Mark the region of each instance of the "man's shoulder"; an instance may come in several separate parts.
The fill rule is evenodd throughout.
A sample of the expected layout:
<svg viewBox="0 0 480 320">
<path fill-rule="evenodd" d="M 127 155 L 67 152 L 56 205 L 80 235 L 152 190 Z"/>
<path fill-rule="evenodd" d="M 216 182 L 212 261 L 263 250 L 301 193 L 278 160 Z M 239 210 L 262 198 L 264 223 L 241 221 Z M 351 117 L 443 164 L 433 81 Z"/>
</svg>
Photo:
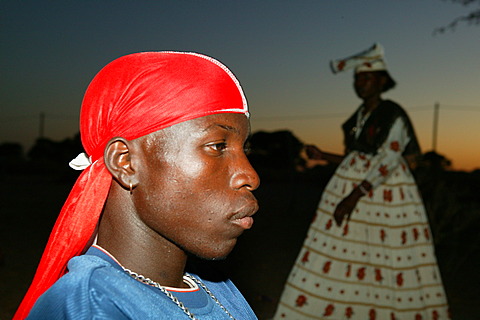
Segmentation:
<svg viewBox="0 0 480 320">
<path fill-rule="evenodd" d="M 92 279 L 99 278 L 99 274 L 108 273 L 113 271 L 110 264 L 100 258 L 93 256 L 86 255 L 72 258 L 68 264 L 68 272 L 53 284 L 46 293 L 57 291 L 71 293 L 76 291 L 81 288 L 85 288 L 85 286 L 90 286 L 92 282 Z"/>
<path fill-rule="evenodd" d="M 96 312 L 95 307 L 101 299 L 103 303 L 102 309 L 107 313 L 119 313 L 115 308 L 115 303 L 110 299 L 111 295 L 111 287 L 105 282 L 115 278 L 117 281 L 112 281 L 113 287 L 120 277 L 116 275 L 117 271 L 106 261 L 98 257 L 86 255 L 72 258 L 68 264 L 69 272 L 62 277 L 43 294 L 37 301 L 29 316 L 29 319 L 68 319 L 72 316 L 77 319 L 89 319 Z"/>
<path fill-rule="evenodd" d="M 97 286 L 102 279 L 107 275 L 114 276 L 116 270 L 106 261 L 98 257 L 89 255 L 83 255 L 71 259 L 68 264 L 68 273 L 59 279 L 49 290 L 57 290 L 70 293 L 73 291 L 64 291 L 67 290 L 71 290 L 75 291 L 79 289 L 85 289 L 86 287 Z"/>
</svg>

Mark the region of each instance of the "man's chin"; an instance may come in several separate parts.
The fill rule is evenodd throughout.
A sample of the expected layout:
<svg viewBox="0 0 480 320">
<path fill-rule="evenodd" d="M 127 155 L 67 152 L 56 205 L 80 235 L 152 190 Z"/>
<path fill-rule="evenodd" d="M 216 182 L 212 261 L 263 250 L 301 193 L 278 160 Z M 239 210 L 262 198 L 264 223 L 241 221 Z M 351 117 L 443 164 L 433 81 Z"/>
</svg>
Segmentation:
<svg viewBox="0 0 480 320">
<path fill-rule="evenodd" d="M 197 259 L 208 261 L 222 261 L 226 259 L 233 250 L 235 246 L 235 244 L 231 245 L 233 246 L 227 248 L 223 248 L 220 250 L 213 250 L 205 252 L 205 251 L 197 253 L 195 252 L 190 252 L 189 255 Z"/>
<path fill-rule="evenodd" d="M 229 252 L 219 252 L 211 253 L 207 254 L 195 255 L 195 257 L 202 260 L 211 261 L 222 261 L 226 259 L 231 252 L 232 252 L 233 248 L 230 250 L 227 251 Z"/>
</svg>

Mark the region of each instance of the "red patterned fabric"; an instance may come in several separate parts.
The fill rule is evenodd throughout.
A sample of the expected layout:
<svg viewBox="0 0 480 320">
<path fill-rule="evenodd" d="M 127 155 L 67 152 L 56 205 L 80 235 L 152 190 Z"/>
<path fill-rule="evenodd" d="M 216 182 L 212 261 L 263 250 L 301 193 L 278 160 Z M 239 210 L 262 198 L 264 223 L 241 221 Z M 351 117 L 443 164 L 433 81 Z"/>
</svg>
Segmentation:
<svg viewBox="0 0 480 320">
<path fill-rule="evenodd" d="M 91 244 L 95 231 L 112 179 L 103 162 L 103 152 L 108 141 L 113 137 L 120 136 L 130 140 L 138 138 L 181 122 L 212 114 L 223 113 L 242 113 L 248 115 L 247 103 L 242 90 L 236 78 L 224 65 L 209 57 L 194 53 L 170 52 L 145 52 L 124 56 L 110 63 L 97 74 L 87 89 L 81 108 L 80 127 L 82 143 L 93 164 L 84 170 L 76 182 L 62 209 L 52 232 L 32 283 L 13 319 L 24 319 L 39 296 L 66 272 L 67 262 L 73 257 L 81 254 Z"/>
<path fill-rule="evenodd" d="M 289 275 L 273 319 L 277 320 L 296 319 L 366 319 L 375 320 L 392 319 L 449 319 L 448 305 L 436 259 L 425 208 L 413 176 L 402 154 L 410 141 L 407 125 L 400 116 L 393 123 L 383 145 L 375 155 L 354 150 L 348 153 L 326 186 L 298 257 Z M 331 221 L 337 204 L 365 180 L 369 181 L 373 186 L 368 195 L 359 200 L 349 219 L 339 227 Z"/>
</svg>

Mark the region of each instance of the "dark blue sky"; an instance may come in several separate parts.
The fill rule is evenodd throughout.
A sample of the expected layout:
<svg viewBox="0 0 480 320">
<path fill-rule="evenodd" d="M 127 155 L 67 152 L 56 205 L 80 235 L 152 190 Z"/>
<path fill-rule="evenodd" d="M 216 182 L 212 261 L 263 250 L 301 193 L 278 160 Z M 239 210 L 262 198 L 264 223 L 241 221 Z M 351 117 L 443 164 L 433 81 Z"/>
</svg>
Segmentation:
<svg viewBox="0 0 480 320">
<path fill-rule="evenodd" d="M 303 141 L 316 143 L 324 150 L 342 151 L 340 125 L 359 103 L 353 92 L 350 73 L 333 75 L 328 68 L 329 60 L 351 55 L 379 42 L 385 47 L 387 63 L 399 86 L 387 95 L 405 107 L 412 117 L 424 151 L 431 147 L 433 104 L 438 101 L 441 106 L 438 151 L 447 155 L 457 167 L 470 169 L 480 162 L 480 141 L 470 138 L 479 134 L 478 123 L 480 104 L 480 27 L 461 25 L 454 32 L 433 36 L 434 29 L 447 24 L 456 17 L 469 12 L 468 8 L 442 0 L 296 1 L 181 1 L 44 1 L 1 0 L 0 5 L 0 82 L 0 142 L 11 141 L 30 146 L 38 135 L 38 119 L 41 112 L 46 113 L 45 136 L 58 140 L 73 136 L 78 130 L 78 111 L 86 87 L 97 71 L 107 63 L 122 55 L 138 51 L 161 50 L 195 51 L 210 55 L 224 62 L 239 78 L 251 106 L 253 130 L 269 130 L 288 129 Z"/>
</svg>

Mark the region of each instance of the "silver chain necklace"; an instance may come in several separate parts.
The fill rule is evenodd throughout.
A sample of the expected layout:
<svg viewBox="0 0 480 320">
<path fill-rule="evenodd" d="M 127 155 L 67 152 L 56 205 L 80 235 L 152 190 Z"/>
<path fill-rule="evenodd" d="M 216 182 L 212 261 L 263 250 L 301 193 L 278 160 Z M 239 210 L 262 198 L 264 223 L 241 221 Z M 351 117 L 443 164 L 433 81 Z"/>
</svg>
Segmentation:
<svg viewBox="0 0 480 320">
<path fill-rule="evenodd" d="M 183 303 L 176 298 L 172 293 L 158 283 L 144 276 L 125 268 L 123 268 L 125 272 L 129 274 L 133 278 L 141 282 L 152 286 L 158 289 L 174 302 L 190 319 L 194 320 L 198 320 Z M 205 285 L 200 280 L 189 274 L 185 274 L 185 278 L 186 277 L 192 280 L 198 284 L 212 299 L 229 317 L 231 319 L 236 320 L 229 312 Z"/>
</svg>

